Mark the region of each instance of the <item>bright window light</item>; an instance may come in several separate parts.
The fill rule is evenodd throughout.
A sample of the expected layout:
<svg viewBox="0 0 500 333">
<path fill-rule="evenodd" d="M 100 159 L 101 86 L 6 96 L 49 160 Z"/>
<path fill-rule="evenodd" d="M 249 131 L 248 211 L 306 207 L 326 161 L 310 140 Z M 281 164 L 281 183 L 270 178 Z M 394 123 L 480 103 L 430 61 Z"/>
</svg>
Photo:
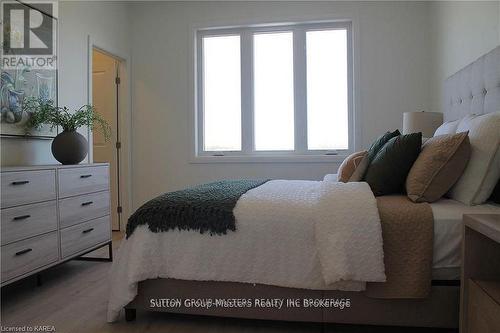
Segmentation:
<svg viewBox="0 0 500 333">
<path fill-rule="evenodd" d="M 309 150 L 337 150 L 348 149 L 348 88 L 347 75 L 347 30 L 323 30 L 319 31 L 306 31 L 307 109 L 307 145 Z"/>
<path fill-rule="evenodd" d="M 294 150 L 294 96 L 293 73 L 293 32 L 280 32 L 278 33 L 262 33 L 254 34 L 254 118 L 255 150 L 260 151 Z"/>
<path fill-rule="evenodd" d="M 205 151 L 241 151 L 241 91 L 240 36 L 228 35 L 230 36 L 203 37 L 203 131 L 204 135 L 203 146 Z"/>
</svg>

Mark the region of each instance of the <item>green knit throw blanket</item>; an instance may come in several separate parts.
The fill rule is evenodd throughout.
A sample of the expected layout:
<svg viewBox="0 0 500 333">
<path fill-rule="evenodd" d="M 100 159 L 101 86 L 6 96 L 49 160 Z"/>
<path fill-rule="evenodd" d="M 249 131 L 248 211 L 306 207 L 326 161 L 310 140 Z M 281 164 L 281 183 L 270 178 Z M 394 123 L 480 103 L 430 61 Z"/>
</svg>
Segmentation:
<svg viewBox="0 0 500 333">
<path fill-rule="evenodd" d="M 127 239 L 131 235 L 137 226 L 147 224 L 151 232 L 162 232 L 175 229 L 182 230 L 197 230 L 202 234 L 209 231 L 211 235 L 227 234 L 227 230 L 236 231 L 235 218 L 233 210 L 239 198 L 248 191 L 263 184 L 269 180 L 224 180 L 196 186 L 183 190 L 166 193 L 149 201 L 142 206 L 129 218 L 126 231 Z"/>
</svg>

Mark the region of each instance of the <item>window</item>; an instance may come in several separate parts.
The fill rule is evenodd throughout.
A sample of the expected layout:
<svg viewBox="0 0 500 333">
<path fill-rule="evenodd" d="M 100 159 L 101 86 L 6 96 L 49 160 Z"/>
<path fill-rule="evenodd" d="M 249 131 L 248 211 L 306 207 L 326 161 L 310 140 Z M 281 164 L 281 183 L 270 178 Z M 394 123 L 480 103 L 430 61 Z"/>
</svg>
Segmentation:
<svg viewBox="0 0 500 333">
<path fill-rule="evenodd" d="M 253 35 L 254 53 L 254 105 L 255 151 L 277 151 L 282 150 L 287 151 L 294 150 L 294 96 L 293 73 L 293 34 L 289 32 L 281 32 L 277 33 L 261 33 Z"/>
<path fill-rule="evenodd" d="M 260 156 L 325 155 L 346 154 L 352 151 L 352 106 L 351 31 L 349 22 L 306 24 L 226 29 L 210 29 L 197 31 L 197 150 L 197 156 Z"/>
<path fill-rule="evenodd" d="M 206 151 L 236 151 L 241 150 L 241 94 L 240 55 L 240 36 L 220 36 L 203 39 L 203 47 L 204 51 L 203 64 L 203 76 L 204 80 L 203 89 L 204 111 L 204 121 L 203 125 L 204 141 L 203 149 Z"/>
<path fill-rule="evenodd" d="M 348 149 L 348 118 L 347 45 L 347 34 L 345 30 L 325 30 L 323 31 L 307 31 L 306 36 L 307 62 L 307 127 L 308 149 L 315 150 L 343 150 Z"/>
</svg>

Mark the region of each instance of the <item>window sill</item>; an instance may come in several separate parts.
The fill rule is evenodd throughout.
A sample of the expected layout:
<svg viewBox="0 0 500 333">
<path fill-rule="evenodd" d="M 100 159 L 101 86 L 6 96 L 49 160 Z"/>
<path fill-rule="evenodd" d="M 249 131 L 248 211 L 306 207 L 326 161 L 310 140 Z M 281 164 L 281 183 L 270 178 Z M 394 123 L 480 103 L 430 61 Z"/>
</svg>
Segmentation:
<svg viewBox="0 0 500 333">
<path fill-rule="evenodd" d="M 192 156 L 189 163 L 196 164 L 223 163 L 341 163 L 348 155 L 341 154 L 343 155 L 299 155 L 277 156 L 255 156 L 245 155 L 234 156 L 229 155 L 223 156 Z"/>
</svg>

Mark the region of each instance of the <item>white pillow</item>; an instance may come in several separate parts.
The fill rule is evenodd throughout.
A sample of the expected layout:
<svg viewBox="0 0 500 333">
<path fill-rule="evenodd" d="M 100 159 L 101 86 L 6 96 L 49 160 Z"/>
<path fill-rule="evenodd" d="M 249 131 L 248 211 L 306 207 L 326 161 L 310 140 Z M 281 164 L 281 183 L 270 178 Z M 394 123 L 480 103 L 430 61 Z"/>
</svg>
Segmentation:
<svg viewBox="0 0 500 333">
<path fill-rule="evenodd" d="M 448 134 L 455 134 L 460 121 L 463 119 L 458 119 L 458 120 L 446 122 L 442 124 L 442 125 L 438 127 L 434 134 L 434 138 L 436 136 Z"/>
<path fill-rule="evenodd" d="M 326 174 L 324 177 L 323 181 L 328 182 L 338 182 L 338 178 L 337 174 Z"/>
<path fill-rule="evenodd" d="M 500 112 L 468 117 L 461 120 L 457 129 L 457 133 L 462 132 L 469 131 L 469 136 L 471 147 L 471 154 L 469 162 L 464 172 L 457 182 L 452 188 L 449 193 L 451 198 L 469 205 L 481 204 L 485 202 L 491 194 L 500 176 Z"/>
</svg>

